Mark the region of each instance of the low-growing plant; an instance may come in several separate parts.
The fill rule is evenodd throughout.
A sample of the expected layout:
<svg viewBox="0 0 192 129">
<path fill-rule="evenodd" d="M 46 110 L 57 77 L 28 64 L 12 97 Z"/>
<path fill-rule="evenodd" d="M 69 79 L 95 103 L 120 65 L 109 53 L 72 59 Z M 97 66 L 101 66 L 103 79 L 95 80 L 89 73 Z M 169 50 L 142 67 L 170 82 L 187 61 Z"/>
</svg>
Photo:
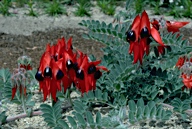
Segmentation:
<svg viewBox="0 0 192 129">
<path fill-rule="evenodd" d="M 52 2 L 48 2 L 46 5 L 46 13 L 52 16 L 62 14 L 66 14 L 66 10 L 63 4 L 60 4 L 62 3 L 58 0 L 53 0 Z"/>
<path fill-rule="evenodd" d="M 28 3 L 28 0 L 15 0 L 17 8 L 18 7 L 24 7 L 24 5 Z"/>
<path fill-rule="evenodd" d="M 158 19 L 150 20 L 146 10 L 139 14 L 132 14 L 135 12 L 130 12 L 131 16 L 127 12 L 123 13 L 123 23 L 120 18 L 119 23 L 107 23 L 96 20 L 84 20 L 78 24 L 88 28 L 88 33 L 83 34 L 83 38 L 97 40 L 106 46 L 102 49 L 104 55 L 101 60 L 97 60 L 94 56 L 89 56 L 79 50 L 74 50 L 72 46 L 72 38 L 69 38 L 66 42 L 65 38 L 58 39 L 57 43 L 53 45 L 47 44 L 45 51 L 41 57 L 39 67 L 35 73 L 31 71 L 30 58 L 20 57 L 17 71 L 12 74 L 7 70 L 2 69 L 0 72 L 0 92 L 3 91 L 1 95 L 1 100 L 13 98 L 17 100 L 23 99 L 22 104 L 25 108 L 28 98 L 24 98 L 30 96 L 29 85 L 35 85 L 29 81 L 35 78 L 39 84 L 39 88 L 42 93 L 43 100 L 51 99 L 53 104 L 41 104 L 39 111 L 30 111 L 28 116 L 38 115 L 42 115 L 49 128 L 126 128 L 145 122 L 155 121 L 160 122 L 170 119 L 174 114 L 178 114 L 185 120 L 191 112 L 192 88 L 191 82 L 192 80 L 191 69 L 192 59 L 191 55 L 192 47 L 188 44 L 188 40 L 183 38 L 183 34 L 179 33 L 179 28 L 189 23 L 187 22 L 179 22 L 165 21 L 165 26 L 161 25 Z M 0 114 L 0 123 L 3 124 L 15 119 L 7 117 L 3 110 Z M 73 112 L 63 118 L 61 114 L 67 109 Z M 71 93 L 77 92 L 78 96 L 72 98 Z M 12 84 L 10 80 L 11 76 L 14 79 Z M 30 74 L 32 78 L 28 78 L 28 70 Z M 162 27 L 166 27 L 166 30 L 161 30 Z M 164 109 L 165 105 L 169 109 Z M 97 107 L 101 107 L 99 111 Z M 107 114 L 103 114 L 104 110 Z"/>
<path fill-rule="evenodd" d="M 6 16 L 10 15 L 9 8 L 11 1 L 12 0 L 2 0 L 0 3 L 0 13 L 4 15 L 5 16 Z"/>
<path fill-rule="evenodd" d="M 82 16 L 80 17 L 85 16 L 91 16 L 90 11 L 90 9 L 92 5 L 90 1 L 91 0 L 79 0 L 78 2 L 77 0 L 76 7 L 76 11 L 73 13 L 77 16 Z"/>
<path fill-rule="evenodd" d="M 153 7 L 152 8 L 154 12 L 154 14 L 158 14 L 158 15 L 163 13 L 164 14 L 173 16 L 177 18 L 185 17 L 190 18 L 191 18 L 191 7 L 192 3 L 191 0 L 187 0 L 183 1 L 179 0 L 174 0 L 174 2 L 169 2 L 168 0 L 164 1 L 163 2 L 159 0 L 153 1 L 154 0 L 148 1 L 150 0 L 145 0 L 143 3 L 143 5 L 145 5 L 149 7 Z"/>
<path fill-rule="evenodd" d="M 28 15 L 31 16 L 37 17 L 38 15 L 34 10 L 33 8 L 34 2 L 31 0 L 28 2 L 28 5 L 30 9 L 27 11 L 29 11 Z"/>
<path fill-rule="evenodd" d="M 81 16 L 79 17 L 87 16 L 91 16 L 90 12 L 90 8 L 91 4 L 88 0 L 87 2 L 82 1 L 84 2 L 79 1 L 76 6 L 76 11 L 73 13 L 77 16 Z"/>
<path fill-rule="evenodd" d="M 115 13 L 116 6 L 112 4 L 112 1 L 110 0 L 101 0 L 97 1 L 97 4 L 100 8 L 102 12 L 108 15 L 114 15 Z"/>
</svg>

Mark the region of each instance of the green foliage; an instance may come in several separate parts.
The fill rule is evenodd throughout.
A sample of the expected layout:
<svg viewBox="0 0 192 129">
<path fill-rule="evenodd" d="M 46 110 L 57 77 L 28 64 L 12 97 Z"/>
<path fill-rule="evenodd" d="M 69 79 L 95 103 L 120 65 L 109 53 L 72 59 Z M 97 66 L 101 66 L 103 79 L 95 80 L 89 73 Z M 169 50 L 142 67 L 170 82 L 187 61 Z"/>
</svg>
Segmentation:
<svg viewBox="0 0 192 129">
<path fill-rule="evenodd" d="M 86 20 L 82 20 L 82 22 L 78 24 L 86 27 L 90 30 L 88 34 L 84 34 L 83 37 L 87 39 L 94 39 L 103 43 L 107 45 L 112 45 L 119 44 L 120 46 L 119 42 L 125 42 L 126 38 L 125 34 L 127 30 L 127 24 L 120 25 L 118 24 L 115 26 L 111 23 L 107 25 L 105 22 L 102 22 L 93 20 L 89 21 L 91 20 L 84 21 Z"/>
<path fill-rule="evenodd" d="M 65 10 L 64 5 L 61 4 L 59 0 L 54 0 L 51 2 L 46 4 L 47 8 L 46 6 L 46 13 L 47 13 L 52 16 L 62 14 L 66 14 L 66 8 Z"/>
<path fill-rule="evenodd" d="M 6 16 L 10 15 L 9 8 L 11 1 L 12 0 L 2 0 L 0 3 L 0 13 L 4 15 L 5 16 Z"/>
<path fill-rule="evenodd" d="M 129 29 L 131 21 L 124 22 L 121 24 L 106 24 L 105 22 L 101 22 L 92 20 L 83 21 L 78 24 L 88 28 L 89 32 L 83 35 L 84 38 L 89 39 L 93 39 L 100 42 L 105 43 L 106 47 L 102 49 L 104 53 L 104 56 L 102 60 L 102 64 L 108 68 L 110 72 L 104 75 L 99 79 L 97 84 L 99 88 L 103 91 L 108 91 L 109 97 L 112 103 L 117 103 L 115 99 L 122 95 L 126 98 L 137 100 L 142 97 L 145 102 L 151 101 L 162 102 L 170 103 L 172 99 L 176 96 L 180 96 L 182 100 L 184 100 L 190 97 L 185 91 L 181 96 L 181 89 L 183 85 L 181 78 L 179 78 L 180 72 L 177 68 L 174 67 L 179 57 L 180 56 L 185 54 L 191 52 L 192 47 L 187 44 L 188 40 L 183 40 L 183 36 L 181 33 L 178 37 L 178 33 L 173 34 L 165 32 L 161 34 L 163 41 L 167 46 L 165 49 L 165 53 L 161 55 L 157 52 L 157 48 L 158 44 L 151 38 L 152 42 L 150 44 L 150 53 L 147 57 L 145 54 L 143 61 L 143 65 L 139 66 L 138 64 L 132 65 L 133 55 L 129 55 L 127 51 L 128 51 L 129 45 L 126 41 L 126 36 L 125 34 Z M 128 16 L 124 16 L 125 19 Z"/>
<path fill-rule="evenodd" d="M 168 110 L 164 110 L 162 106 L 161 105 L 157 105 L 154 101 L 150 101 L 146 104 L 148 105 L 144 105 L 144 102 L 142 98 L 138 100 L 136 104 L 133 100 L 131 100 L 128 102 L 129 108 L 129 122 L 133 124 L 136 122 L 140 122 L 144 120 L 160 120 L 164 121 L 169 119 L 172 114 L 172 112 Z"/>
<path fill-rule="evenodd" d="M 89 1 L 82 0 L 78 1 L 78 3 L 76 7 L 77 8 L 75 12 L 73 13 L 77 16 L 82 16 L 80 17 L 86 16 L 90 16 L 92 15 L 88 12 L 90 12 L 90 8 L 91 4 L 90 1 Z"/>
<path fill-rule="evenodd" d="M 44 118 L 45 122 L 47 122 L 48 126 L 53 127 L 58 127 L 69 128 L 65 121 L 63 119 L 62 121 L 62 116 L 61 111 L 62 113 L 61 106 L 62 103 L 61 102 L 57 102 L 52 108 L 50 105 L 46 104 L 41 104 L 40 108 L 41 108 L 42 113 L 43 111 L 43 115 L 42 115 Z"/>
<path fill-rule="evenodd" d="M 28 15 L 31 16 L 37 17 L 38 16 L 36 12 L 34 11 L 33 6 L 34 5 L 33 1 L 30 1 L 29 0 L 28 5 L 30 9 L 27 11 L 29 11 Z"/>
<path fill-rule="evenodd" d="M 143 10 L 143 0 L 135 0 L 135 7 L 136 13 L 141 13 Z"/>
<path fill-rule="evenodd" d="M 17 6 L 20 7 L 24 7 L 25 4 L 27 4 L 27 2 L 31 2 L 32 0 L 27 1 L 29 0 L 15 0 Z"/>
<path fill-rule="evenodd" d="M 0 99 L 6 99 L 10 100 L 12 95 L 11 91 L 12 87 L 10 79 L 11 79 L 11 74 L 8 69 L 0 69 Z"/>
<path fill-rule="evenodd" d="M 174 98 L 174 100 L 172 100 L 172 103 L 171 101 L 173 108 L 174 106 L 173 110 L 179 113 L 180 113 L 180 114 L 184 120 L 185 118 L 186 120 L 187 116 L 185 112 L 187 109 L 190 109 L 191 100 L 187 99 L 183 101 L 182 100 L 178 98 Z"/>
<path fill-rule="evenodd" d="M 190 18 L 192 18 L 192 11 L 191 13 L 192 7 L 192 1 L 190 0 L 174 0 L 174 2 L 168 3 L 170 2 L 166 3 L 161 3 L 160 0 L 147 0 L 143 1 L 143 6 L 151 7 L 153 10 L 154 14 L 160 15 L 161 14 L 165 14 L 173 16 L 177 18 L 185 17 Z"/>
<path fill-rule="evenodd" d="M 108 15 L 114 15 L 115 13 L 116 6 L 115 6 L 111 0 L 98 0 L 97 3 L 97 4 L 100 8 L 102 12 Z"/>
<path fill-rule="evenodd" d="M 128 128 L 130 124 L 125 124 L 125 121 L 129 120 L 129 122 L 133 124 L 134 123 L 140 122 L 144 120 L 146 121 L 155 120 L 161 121 L 168 120 L 172 113 L 173 112 L 164 110 L 162 106 L 157 104 L 153 101 L 149 101 L 145 106 L 143 99 L 139 99 L 136 104 L 133 100 L 128 101 L 128 106 L 127 108 L 126 98 L 120 97 L 119 96 L 119 100 L 124 102 L 122 102 L 117 104 L 110 104 L 109 101 L 110 101 L 107 92 L 102 92 L 102 91 L 98 89 L 93 92 L 94 91 L 88 91 L 90 92 L 84 94 L 82 98 L 77 98 L 77 99 L 73 101 L 73 110 L 72 115 L 66 116 L 66 119 L 63 120 L 61 116 L 61 102 L 58 102 L 52 107 L 46 104 L 42 104 L 41 107 L 42 112 L 43 110 L 43 117 L 50 127 L 57 127 L 68 128 L 70 127 L 75 129 L 80 128 Z M 105 107 L 109 107 L 108 110 L 108 114 L 104 116 L 102 114 L 102 109 L 99 111 L 94 111 L 95 106 Z M 61 120 L 63 124 L 60 124 L 59 121 L 61 122 Z"/>
<path fill-rule="evenodd" d="M 161 2 L 157 1 L 153 1 L 151 2 L 150 3 L 150 4 L 152 7 L 155 15 L 161 15 L 161 11 L 162 12 L 160 8 L 160 4 L 159 3 Z"/>
<path fill-rule="evenodd" d="M 7 112 L 4 111 L 2 112 L 0 112 L 0 128 L 2 124 L 6 122 L 6 119 L 7 117 L 5 113 Z"/>
</svg>

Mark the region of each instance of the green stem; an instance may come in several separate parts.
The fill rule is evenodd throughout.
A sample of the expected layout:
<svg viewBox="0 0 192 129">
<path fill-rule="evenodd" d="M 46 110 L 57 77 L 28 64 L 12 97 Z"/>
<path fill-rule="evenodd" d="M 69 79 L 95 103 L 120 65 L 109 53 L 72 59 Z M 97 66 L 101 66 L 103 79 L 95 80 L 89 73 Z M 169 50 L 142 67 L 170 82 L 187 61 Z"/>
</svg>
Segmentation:
<svg viewBox="0 0 192 129">
<path fill-rule="evenodd" d="M 73 103 L 70 95 L 71 91 L 72 90 L 68 90 L 68 95 L 67 95 L 70 103 L 71 105 L 72 107 L 73 105 Z"/>
<path fill-rule="evenodd" d="M 26 107 L 24 99 L 24 89 L 22 85 L 22 89 L 20 95 L 21 93 L 21 97 L 22 107 L 24 111 L 25 114 L 26 112 Z"/>
<path fill-rule="evenodd" d="M 102 103 L 107 105 L 111 107 L 112 108 L 116 109 L 118 107 L 111 104 L 107 103 L 103 101 L 97 101 L 99 100 L 95 101 L 89 100 L 89 102 L 93 102 L 98 103 L 96 102 L 101 103 Z"/>
</svg>

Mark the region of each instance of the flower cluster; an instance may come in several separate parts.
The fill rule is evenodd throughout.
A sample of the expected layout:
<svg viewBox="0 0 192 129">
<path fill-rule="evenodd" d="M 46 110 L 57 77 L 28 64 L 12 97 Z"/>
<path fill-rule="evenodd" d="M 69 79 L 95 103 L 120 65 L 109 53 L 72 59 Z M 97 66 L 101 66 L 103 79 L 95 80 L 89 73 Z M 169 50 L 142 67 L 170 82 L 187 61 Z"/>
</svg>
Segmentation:
<svg viewBox="0 0 192 129">
<path fill-rule="evenodd" d="M 14 70 L 14 71 L 11 78 L 12 80 L 13 87 L 12 88 L 12 98 L 10 99 L 13 99 L 16 93 L 17 89 L 19 90 L 20 94 L 21 95 L 25 95 L 26 97 L 26 93 L 27 87 L 26 89 L 27 81 L 31 81 L 27 79 L 28 75 L 27 74 L 27 70 L 32 70 L 31 63 L 31 58 L 30 58 L 27 56 L 22 56 L 18 58 L 18 68 Z"/>
<path fill-rule="evenodd" d="M 129 50 L 129 54 L 132 54 L 132 52 L 134 56 L 134 60 L 133 63 L 137 63 L 139 60 L 141 65 L 142 64 L 142 60 L 145 53 L 146 53 L 147 56 L 149 53 L 151 39 L 149 38 L 151 37 L 159 44 L 157 47 L 159 54 L 164 54 L 165 50 L 165 48 L 170 47 L 164 44 L 158 31 L 162 26 L 158 20 L 154 19 L 154 20 L 150 22 L 148 15 L 144 10 L 143 13 L 141 15 L 137 15 L 134 20 L 131 26 L 131 30 L 130 30 L 126 33 L 127 37 L 126 39 L 130 44 Z M 179 27 L 180 28 L 189 23 L 190 22 L 179 22 L 165 21 L 165 25 L 168 32 L 172 32 L 174 33 L 179 31 Z"/>
<path fill-rule="evenodd" d="M 181 71 L 182 72 L 181 77 L 183 78 L 183 82 L 186 88 L 191 89 L 192 89 L 192 58 L 188 58 L 185 56 L 183 56 L 179 58 L 176 64 L 176 68 L 177 66 Z"/>
<path fill-rule="evenodd" d="M 50 46 L 50 44 L 47 45 L 46 49 L 41 58 L 39 67 L 35 77 L 39 82 L 41 92 L 42 90 L 44 95 L 44 100 L 46 100 L 47 96 L 51 95 L 54 101 L 56 101 L 56 95 L 57 91 L 61 91 L 61 86 L 65 87 L 64 88 L 64 92 L 66 91 L 68 87 L 70 87 L 72 83 L 79 89 L 82 93 L 87 92 L 90 90 L 94 90 L 96 87 L 96 80 L 99 79 L 102 74 L 100 71 L 100 69 L 108 71 L 105 67 L 101 66 L 97 66 L 102 61 L 99 61 L 91 62 L 86 54 L 83 54 L 80 50 L 75 53 L 73 51 L 72 42 L 72 38 L 70 38 L 66 43 L 64 38 L 60 38 L 62 39 L 58 39 L 57 44 L 55 45 Z"/>
<path fill-rule="evenodd" d="M 150 36 L 152 36 L 155 41 L 159 43 L 160 46 L 165 46 L 163 42 L 157 29 L 156 28 L 156 27 L 151 26 L 151 24 L 147 13 L 144 11 L 141 16 L 139 15 L 136 16 L 132 24 L 131 29 L 131 30 L 127 32 L 127 40 L 130 44 L 129 50 L 129 54 L 131 54 L 133 51 L 134 56 L 134 60 L 133 63 L 137 63 L 139 59 L 140 63 L 141 65 L 142 63 L 142 61 L 145 51 L 147 56 L 149 54 Z"/>
</svg>

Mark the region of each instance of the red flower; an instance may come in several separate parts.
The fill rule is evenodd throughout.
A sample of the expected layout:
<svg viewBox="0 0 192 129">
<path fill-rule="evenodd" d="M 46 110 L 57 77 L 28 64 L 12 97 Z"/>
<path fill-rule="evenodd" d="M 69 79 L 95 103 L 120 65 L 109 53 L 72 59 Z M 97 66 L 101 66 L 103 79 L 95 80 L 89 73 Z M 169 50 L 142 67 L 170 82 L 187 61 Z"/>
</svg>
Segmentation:
<svg viewBox="0 0 192 129">
<path fill-rule="evenodd" d="M 17 85 L 13 87 L 12 90 L 12 98 L 10 99 L 13 99 L 16 93 L 17 89 Z"/>
<path fill-rule="evenodd" d="M 184 55 L 183 57 L 179 57 L 179 58 L 176 64 L 177 67 L 180 68 L 183 66 L 186 59 L 186 57 Z"/>
<path fill-rule="evenodd" d="M 168 32 L 174 32 L 172 33 L 179 32 L 179 29 L 184 26 L 188 24 L 190 22 L 185 22 L 171 21 L 166 21 L 166 24 Z"/>
<path fill-rule="evenodd" d="M 141 16 L 137 15 L 134 20 L 131 27 L 131 30 L 127 32 L 127 40 L 130 44 L 129 50 L 129 54 L 131 54 L 133 51 L 134 59 L 133 63 L 137 63 L 139 59 L 140 63 L 141 65 L 142 63 L 142 61 L 145 51 L 147 56 L 149 53 L 149 44 L 148 40 L 150 36 L 152 36 L 154 40 L 160 44 L 161 46 L 165 46 L 163 42 L 157 29 L 156 30 L 153 26 L 151 27 L 150 28 L 150 23 L 149 19 L 148 14 L 144 11 Z"/>
<path fill-rule="evenodd" d="M 157 30 L 159 30 L 160 26 L 159 21 L 158 21 L 155 19 L 153 19 L 153 21 L 151 23 L 153 27 Z"/>
<path fill-rule="evenodd" d="M 103 66 L 96 66 L 102 62 L 100 61 L 95 61 L 93 62 L 89 61 L 88 56 L 86 55 L 82 55 L 82 54 L 79 50 L 80 56 L 77 61 L 79 63 L 77 63 L 78 65 L 76 69 L 76 79 L 75 84 L 77 87 L 82 93 L 87 92 L 91 90 L 95 90 L 96 88 L 96 80 L 100 78 L 102 74 L 100 71 L 100 69 L 107 71 L 109 70 Z"/>
<path fill-rule="evenodd" d="M 26 65 L 24 65 L 20 64 L 20 68 L 23 68 L 27 70 L 32 70 L 32 68 L 30 64 Z"/>
<path fill-rule="evenodd" d="M 12 95 L 11 99 L 13 99 L 18 89 L 19 91 L 21 96 L 24 95 L 26 96 L 26 89 L 27 91 L 26 86 L 25 84 L 28 83 L 25 81 L 31 81 L 25 78 L 27 78 L 27 71 L 29 67 L 28 68 L 24 65 L 21 66 L 21 63 L 20 66 L 18 69 L 15 69 L 11 77 L 12 83 L 13 84 L 12 91 Z M 29 64 L 28 66 L 30 66 Z"/>
<path fill-rule="evenodd" d="M 26 96 L 26 90 L 27 90 L 25 86 L 20 85 L 19 88 L 17 85 L 13 86 L 12 91 L 12 98 L 11 99 L 12 101 L 16 93 L 17 89 L 18 87 L 19 89 L 20 95 L 23 94 Z"/>
<path fill-rule="evenodd" d="M 185 84 L 186 88 L 191 89 L 192 87 L 192 75 L 189 75 L 189 76 L 185 74 L 182 75 L 184 86 Z"/>
<path fill-rule="evenodd" d="M 82 93 L 87 92 L 96 88 L 96 81 L 101 75 L 100 69 L 107 70 L 105 67 L 97 66 L 100 62 L 101 61 L 92 62 L 88 61 L 88 56 L 83 54 L 81 51 L 77 51 L 79 55 L 77 60 L 77 54 L 74 54 L 72 49 L 72 38 L 70 38 L 66 43 L 64 38 L 58 40 L 57 44 L 55 45 L 50 46 L 50 44 L 48 44 L 44 53 L 41 58 L 39 67 L 37 72 L 35 76 L 38 81 L 39 81 L 40 89 L 42 92 L 43 90 L 44 100 L 46 100 L 47 96 L 51 95 L 54 101 L 56 101 L 56 93 L 61 90 L 61 85 L 62 83 L 64 88 L 64 92 L 66 91 L 68 87 L 72 85 L 72 83 L 76 85 L 77 87 Z M 95 68 L 93 72 L 89 73 L 91 67 Z"/>
</svg>

